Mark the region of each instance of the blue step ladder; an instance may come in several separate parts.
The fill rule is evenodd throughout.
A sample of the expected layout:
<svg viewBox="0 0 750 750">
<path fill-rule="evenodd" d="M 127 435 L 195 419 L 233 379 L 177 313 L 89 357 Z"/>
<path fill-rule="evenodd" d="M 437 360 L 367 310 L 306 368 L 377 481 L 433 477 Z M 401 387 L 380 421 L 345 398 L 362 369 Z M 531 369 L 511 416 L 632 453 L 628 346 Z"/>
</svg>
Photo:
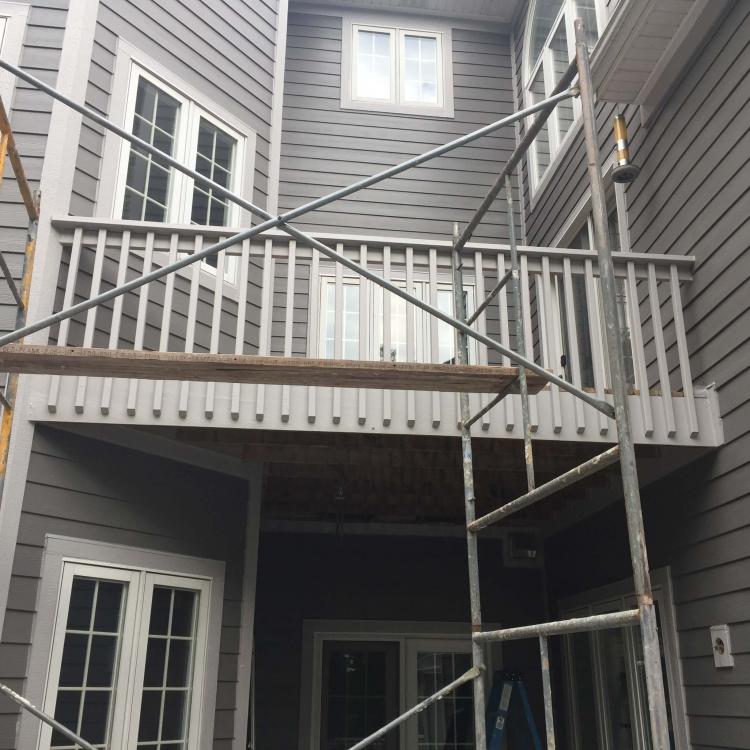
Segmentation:
<svg viewBox="0 0 750 750">
<path fill-rule="evenodd" d="M 532 744 L 533 750 L 543 750 L 539 734 L 531 710 L 526 689 L 521 676 L 510 672 L 496 671 L 487 705 L 486 720 L 487 750 L 503 750 L 511 711 L 516 719 L 518 711 L 522 709 Z M 518 699 L 513 699 L 517 693 Z"/>
</svg>

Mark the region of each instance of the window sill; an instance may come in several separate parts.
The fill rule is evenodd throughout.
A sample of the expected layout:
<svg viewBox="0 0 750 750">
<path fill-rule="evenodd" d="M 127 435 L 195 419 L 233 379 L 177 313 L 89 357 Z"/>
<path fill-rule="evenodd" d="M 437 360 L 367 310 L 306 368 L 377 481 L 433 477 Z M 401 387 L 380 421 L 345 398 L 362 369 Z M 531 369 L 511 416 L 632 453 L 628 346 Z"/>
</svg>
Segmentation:
<svg viewBox="0 0 750 750">
<path fill-rule="evenodd" d="M 414 105 L 403 105 L 387 103 L 360 101 L 341 101 L 341 110 L 368 113 L 378 113 L 399 116 L 406 116 L 436 119 L 453 119 L 455 115 L 453 107 L 434 107 Z"/>
</svg>

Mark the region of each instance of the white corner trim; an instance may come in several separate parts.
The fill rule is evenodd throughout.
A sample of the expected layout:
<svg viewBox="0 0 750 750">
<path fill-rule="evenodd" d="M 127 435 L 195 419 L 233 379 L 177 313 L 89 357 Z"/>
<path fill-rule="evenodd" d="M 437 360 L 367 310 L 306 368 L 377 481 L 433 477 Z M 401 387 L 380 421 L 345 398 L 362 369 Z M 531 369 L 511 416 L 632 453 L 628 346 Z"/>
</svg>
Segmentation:
<svg viewBox="0 0 750 750">
<path fill-rule="evenodd" d="M 54 294 L 50 293 L 56 286 L 60 259 L 60 246 L 54 239 L 54 232 L 50 222 L 52 216 L 67 213 L 72 187 L 81 129 L 81 116 L 56 100 L 53 105 L 41 176 L 40 187 L 42 193 L 41 212 L 36 243 L 38 249 L 32 279 L 28 309 L 28 318 L 35 321 L 51 313 Z M 27 409 L 31 404 L 33 375 L 21 375 L 15 404 L 26 405 L 15 410 L 12 422 L 11 441 L 0 509 L 0 633 L 4 621 L 34 431 L 34 424 L 29 421 Z M 67 16 L 57 80 L 57 89 L 76 101 L 84 101 L 87 86 L 98 11 L 98 0 L 71 0 Z M 48 332 L 43 330 L 26 338 L 27 343 L 44 343 Z"/>
<path fill-rule="evenodd" d="M 30 5 L 25 3 L 9 2 L 2 1 L 0 5 L 0 17 L 6 21 L 0 51 L 4 60 L 13 64 L 18 65 L 21 55 Z M 15 77 L 9 71 L 4 70 L 0 72 L 0 96 L 7 112 L 11 112 L 13 94 L 15 89 Z"/>
<path fill-rule="evenodd" d="M 279 211 L 280 169 L 282 133 L 283 131 L 283 113 L 287 34 L 288 30 L 288 6 L 289 0 L 279 0 L 279 5 L 277 17 L 277 30 L 275 46 L 274 79 L 273 84 L 269 155 L 269 188 L 267 202 L 267 211 L 275 216 Z"/>
<path fill-rule="evenodd" d="M 76 538 L 46 534 L 40 581 L 36 603 L 31 652 L 24 696 L 37 706 L 43 706 L 50 667 L 50 660 L 57 608 L 61 590 L 63 566 L 67 562 L 91 563 L 107 567 L 119 567 L 203 579 L 210 584 L 209 594 L 207 643 L 202 683 L 203 703 L 200 727 L 201 747 L 209 746 L 212 740 L 217 688 L 225 566 L 224 562 L 166 552 Z M 31 749 L 37 747 L 41 723 L 27 712 L 23 712 L 20 722 L 17 746 Z"/>
</svg>

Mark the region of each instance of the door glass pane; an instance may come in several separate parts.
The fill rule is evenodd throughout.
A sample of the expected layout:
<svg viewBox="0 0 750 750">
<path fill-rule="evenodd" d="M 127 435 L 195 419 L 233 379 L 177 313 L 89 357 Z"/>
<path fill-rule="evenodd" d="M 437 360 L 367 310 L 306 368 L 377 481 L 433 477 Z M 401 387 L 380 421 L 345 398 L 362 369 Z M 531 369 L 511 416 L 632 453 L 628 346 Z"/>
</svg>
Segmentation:
<svg viewBox="0 0 750 750">
<path fill-rule="evenodd" d="M 437 104 L 438 98 L 437 47 L 439 41 L 434 37 L 427 37 L 407 35 L 404 38 L 404 96 L 406 101 L 433 104 Z"/>
<path fill-rule="evenodd" d="M 554 79 L 555 84 L 560 80 L 568 67 L 569 61 L 568 42 L 564 18 L 557 28 L 550 42 L 550 49 Z M 558 142 L 561 143 L 572 125 L 574 120 L 573 104 L 571 99 L 566 99 L 558 104 L 555 110 L 555 118 L 558 130 Z"/>
<path fill-rule="evenodd" d="M 536 0 L 534 7 L 534 12 L 532 21 L 530 41 L 530 63 L 532 67 L 538 59 L 544 47 L 545 42 L 552 28 L 554 22 L 563 4 L 563 0 Z"/>
<path fill-rule="evenodd" d="M 129 155 L 122 218 L 127 219 L 165 222 L 172 170 L 164 161 L 133 145 Z M 180 107 L 180 103 L 146 79 L 139 77 L 132 127 L 133 134 L 169 155 L 173 156 Z"/>
<path fill-rule="evenodd" d="M 473 740 L 473 687 L 470 681 L 457 689 L 454 693 L 418 714 L 418 742 L 420 750 L 454 750 L 460 748 L 467 750 L 474 747 Z M 452 653 L 425 651 L 417 652 L 417 700 L 421 701 L 431 696 L 441 688 L 458 678 L 471 667 L 471 656 L 467 653 Z"/>
<path fill-rule="evenodd" d="M 536 172 L 535 176 L 536 182 L 540 180 L 550 163 L 550 153 L 549 120 L 542 127 L 539 132 L 533 143 L 536 166 Z M 544 69 L 542 65 L 539 69 L 529 88 L 530 98 L 530 104 L 535 104 L 545 99 Z M 533 117 L 527 120 L 529 126 L 533 121 Z"/>
<path fill-rule="evenodd" d="M 378 32 L 363 30 L 358 30 L 356 34 L 356 69 L 355 96 L 359 98 L 390 101 L 391 95 L 391 34 L 386 32 Z"/>
<path fill-rule="evenodd" d="M 188 738 L 188 726 L 191 695 L 198 593 L 192 591 L 156 585 L 153 590 L 145 661 L 137 744 L 140 748 L 161 747 L 180 747 Z"/>
<path fill-rule="evenodd" d="M 599 35 L 596 14 L 596 0 L 574 0 L 575 8 L 575 16 L 582 18 L 585 30 L 585 37 L 590 52 L 595 45 Z"/>
<path fill-rule="evenodd" d="M 54 718 L 96 747 L 104 747 L 109 741 L 109 727 L 121 636 L 125 583 L 75 576 L 72 583 L 69 608 L 67 617 Z M 50 748 L 73 748 L 73 744 L 59 732 L 53 730 Z"/>
<path fill-rule="evenodd" d="M 226 188 L 231 187 L 237 141 L 202 116 L 199 122 L 199 128 L 195 167 L 199 173 Z M 226 198 L 196 181 L 193 192 L 191 215 L 191 223 L 204 225 L 226 226 L 229 218 L 229 205 Z M 212 265 L 216 267 L 216 255 L 206 260 Z"/>
<path fill-rule="evenodd" d="M 612 750 L 633 750 L 635 739 L 633 721 L 630 708 L 628 685 L 626 643 L 625 634 L 622 629 L 602 631 L 601 636 L 605 694 L 610 740 Z"/>
<path fill-rule="evenodd" d="M 378 729 L 398 714 L 398 643 L 328 642 L 324 642 L 321 700 L 321 750 L 344 750 Z M 382 750 L 395 750 L 399 745 L 399 732 L 395 731 L 373 743 L 372 747 Z"/>
<path fill-rule="evenodd" d="M 580 750 L 597 750 L 598 744 L 596 723 L 594 719 L 596 715 L 595 690 L 591 654 L 591 636 L 587 633 L 578 633 L 569 637 L 574 694 L 570 697 L 574 713 L 576 746 Z"/>
</svg>

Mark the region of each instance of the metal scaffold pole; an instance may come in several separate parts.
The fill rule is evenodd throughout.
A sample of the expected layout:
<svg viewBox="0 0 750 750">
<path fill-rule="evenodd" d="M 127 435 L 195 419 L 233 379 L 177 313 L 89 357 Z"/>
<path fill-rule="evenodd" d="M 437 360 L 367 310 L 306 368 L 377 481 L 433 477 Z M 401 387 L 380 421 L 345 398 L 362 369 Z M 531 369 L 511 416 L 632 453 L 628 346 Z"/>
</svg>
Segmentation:
<svg viewBox="0 0 750 750">
<path fill-rule="evenodd" d="M 471 416 L 469 394 L 461 391 L 460 400 L 462 466 L 464 489 L 464 503 L 467 528 L 467 548 L 471 625 L 472 635 L 481 632 L 482 624 L 477 534 L 467 527 L 476 519 L 473 461 L 470 420 Z M 473 666 L 480 670 L 480 674 L 474 681 L 474 712 L 475 746 L 478 750 L 485 750 L 486 745 L 484 673 L 485 669 L 484 646 L 472 639 L 472 658 Z M 454 311 L 456 319 L 464 322 L 467 318 L 465 297 L 463 291 L 463 263 L 461 253 L 457 246 L 459 231 L 456 223 L 453 238 L 455 249 L 452 254 Z M 459 330 L 457 337 L 457 363 L 464 365 L 468 365 L 468 336 Z"/>
<path fill-rule="evenodd" d="M 620 326 L 616 300 L 616 285 L 609 238 L 605 195 L 597 136 L 593 86 L 590 69 L 588 49 L 582 20 L 575 19 L 576 52 L 588 173 L 591 187 L 591 199 L 595 246 L 598 256 L 609 365 L 620 453 L 620 462 L 631 559 L 640 620 L 646 682 L 653 748 L 657 750 L 668 750 L 670 746 L 668 723 L 655 609 L 651 586 L 634 446 L 631 434 L 627 404 L 627 392 Z"/>
</svg>

